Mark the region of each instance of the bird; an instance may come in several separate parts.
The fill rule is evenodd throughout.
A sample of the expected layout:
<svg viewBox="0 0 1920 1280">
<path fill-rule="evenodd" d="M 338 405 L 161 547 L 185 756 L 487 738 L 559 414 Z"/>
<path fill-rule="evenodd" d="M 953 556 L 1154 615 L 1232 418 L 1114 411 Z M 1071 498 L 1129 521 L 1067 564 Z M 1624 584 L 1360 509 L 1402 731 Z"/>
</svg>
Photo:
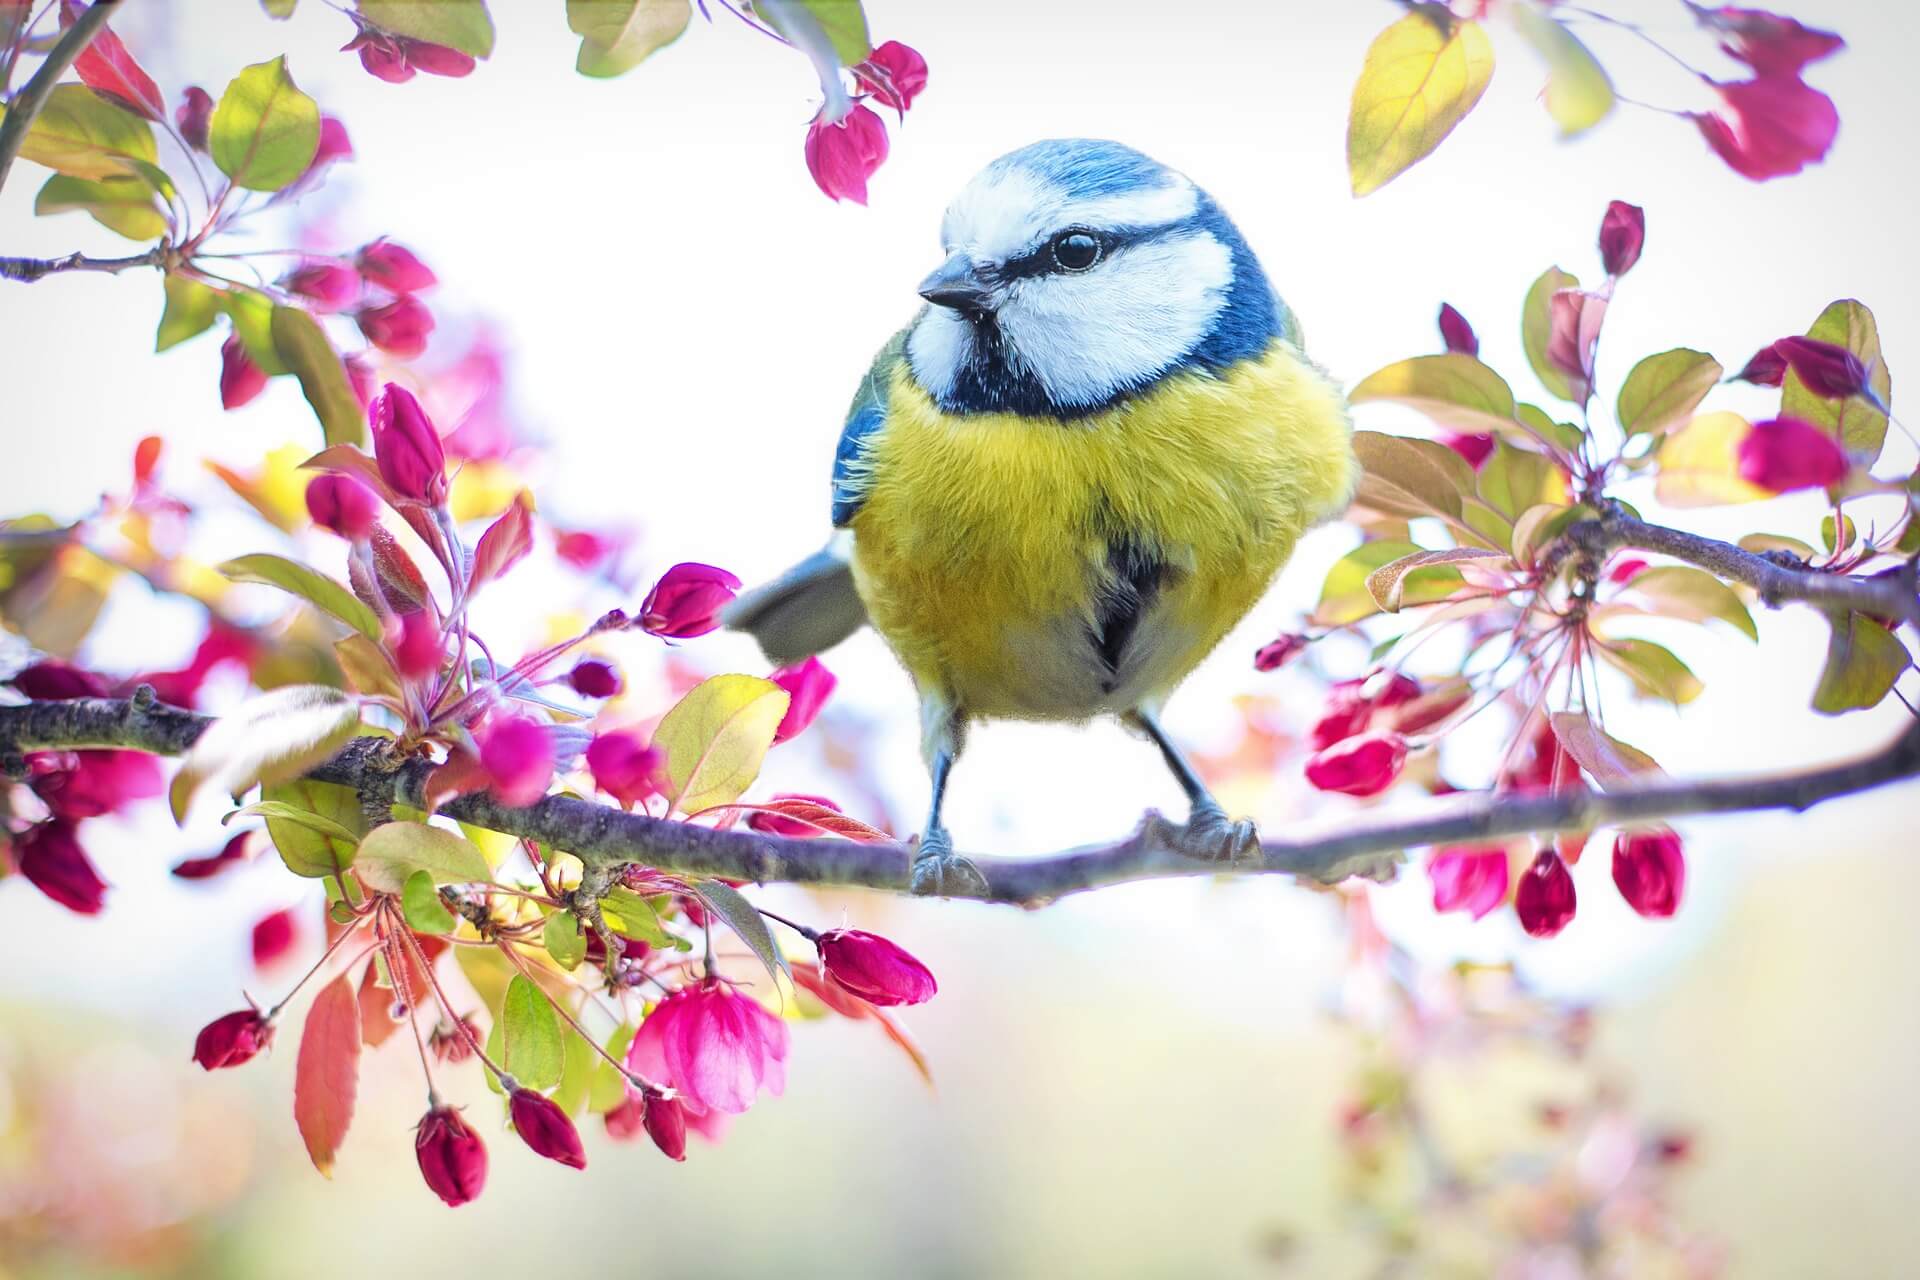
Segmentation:
<svg viewBox="0 0 1920 1280">
<path fill-rule="evenodd" d="M 1110 715 L 1157 746 L 1190 803 L 1188 823 L 1169 828 L 1175 849 L 1192 857 L 1234 862 L 1258 853 L 1253 823 L 1231 820 L 1161 724 L 1164 701 L 1264 594 L 1306 530 L 1343 512 L 1358 480 L 1348 408 L 1337 382 L 1305 355 L 1300 327 L 1244 238 L 1213 198 L 1183 174 L 1117 141 L 1070 139 L 1036 142 L 992 161 L 961 189 L 941 220 L 942 263 L 917 286 L 923 306 L 874 359 L 846 414 L 831 468 L 831 538 L 824 549 L 729 605 L 723 623 L 755 637 L 770 662 L 785 666 L 822 652 L 871 623 L 914 681 L 932 797 L 909 874 L 914 893 L 986 897 L 987 875 L 957 852 L 943 816 L 949 777 L 975 720 L 1081 721 Z"/>
</svg>

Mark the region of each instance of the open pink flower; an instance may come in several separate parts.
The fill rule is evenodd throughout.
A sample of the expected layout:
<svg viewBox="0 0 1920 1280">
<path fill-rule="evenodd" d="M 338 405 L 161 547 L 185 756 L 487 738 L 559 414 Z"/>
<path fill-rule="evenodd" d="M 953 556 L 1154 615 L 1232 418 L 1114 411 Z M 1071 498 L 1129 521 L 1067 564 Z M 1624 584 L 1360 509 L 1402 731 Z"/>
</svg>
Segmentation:
<svg viewBox="0 0 1920 1280">
<path fill-rule="evenodd" d="M 1436 850 L 1429 858 L 1427 868 L 1433 887 L 1433 904 L 1435 912 L 1468 911 L 1475 920 L 1481 919 L 1505 901 L 1509 886 L 1510 871 L 1508 855 L 1504 846 L 1452 846 Z"/>
<path fill-rule="evenodd" d="M 790 699 L 788 708 L 776 730 L 774 743 L 784 742 L 804 731 L 818 715 L 837 684 L 837 678 L 814 656 L 802 663 L 776 671 L 769 677 L 774 683 L 788 692 Z"/>
<path fill-rule="evenodd" d="M 1840 120 L 1831 98 L 1792 76 L 1764 75 L 1754 80 L 1730 83 L 1707 81 L 1722 98 L 1722 105 L 1710 114 L 1693 114 L 1693 119 L 1711 148 L 1736 172 L 1756 181 L 1793 174 L 1824 157 L 1834 141 Z"/>
<path fill-rule="evenodd" d="M 1796 20 L 1760 10 L 1729 6 L 1706 7 L 1689 1 L 1688 5 L 1701 26 L 1721 36 L 1724 51 L 1763 74 L 1796 75 L 1807 64 L 1830 56 L 1845 46 L 1838 34 L 1806 27 Z"/>
<path fill-rule="evenodd" d="M 807 166 L 821 191 L 834 200 L 847 200 L 866 205 L 868 181 L 888 156 L 889 143 L 882 118 L 863 105 L 855 104 L 844 119 L 836 122 L 819 115 L 809 127 L 804 149 Z"/>
<path fill-rule="evenodd" d="M 642 1077 L 674 1088 L 688 1111 L 738 1113 L 748 1110 L 761 1088 L 776 1096 L 784 1091 L 789 1036 L 785 1024 L 750 997 L 735 993 L 728 985 L 711 979 L 671 993 L 643 1020 L 628 1050 L 627 1067 Z"/>
<path fill-rule="evenodd" d="M 555 760 L 553 741 L 545 726 L 530 717 L 510 714 L 494 716 L 476 735 L 480 750 L 480 762 L 489 779 L 489 789 L 497 800 L 508 806 L 528 806 L 544 796 L 552 778 Z"/>
</svg>

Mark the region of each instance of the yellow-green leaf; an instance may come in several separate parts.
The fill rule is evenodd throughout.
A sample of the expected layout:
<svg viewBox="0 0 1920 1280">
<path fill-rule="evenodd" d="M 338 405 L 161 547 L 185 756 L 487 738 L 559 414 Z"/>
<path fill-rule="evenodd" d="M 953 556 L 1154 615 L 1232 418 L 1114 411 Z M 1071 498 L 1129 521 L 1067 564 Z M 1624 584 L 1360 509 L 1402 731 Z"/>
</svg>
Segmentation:
<svg viewBox="0 0 1920 1280">
<path fill-rule="evenodd" d="M 270 314 L 270 331 L 275 348 L 288 369 L 294 373 L 322 428 L 327 445 L 361 445 L 365 439 L 365 415 L 348 379 L 341 358 L 314 317 L 302 309 L 274 305 Z"/>
<path fill-rule="evenodd" d="M 1655 613 L 1693 622 L 1717 619 L 1729 623 L 1752 639 L 1758 641 L 1757 627 L 1750 612 L 1737 593 L 1719 578 L 1703 570 L 1689 566 L 1658 566 L 1642 570 L 1632 578 L 1627 590 L 1646 598 Z"/>
<path fill-rule="evenodd" d="M 483 0 L 359 0 L 357 11 L 370 23 L 392 34 L 446 46 L 480 59 L 489 57 L 494 46 L 495 30 Z"/>
<path fill-rule="evenodd" d="M 653 53 L 678 39 L 689 25 L 692 12 L 689 0 L 567 0 L 567 13 L 570 29 L 583 38 L 575 66 L 580 74 L 598 78 L 617 76 L 637 65 Z"/>
<path fill-rule="evenodd" d="M 1724 373 L 1721 365 L 1710 355 L 1683 347 L 1647 357 L 1636 364 L 1623 382 L 1617 401 L 1617 422 L 1626 435 L 1661 433 L 1687 421 Z"/>
<path fill-rule="evenodd" d="M 299 877 L 320 878 L 335 874 L 353 863 L 360 837 L 365 833 L 365 820 L 355 792 L 343 786 L 306 779 L 295 779 L 263 788 L 262 800 L 277 807 L 271 811 L 262 810 L 269 835 L 287 868 Z M 290 810 L 301 811 L 307 817 L 281 816 Z M 334 829 L 346 832 L 345 836 L 325 834 Z"/>
<path fill-rule="evenodd" d="M 166 217 L 155 204 L 155 191 L 144 178 L 128 176 L 90 180 L 57 173 L 48 180 L 35 198 L 34 213 L 41 215 L 83 210 L 107 228 L 132 240 L 153 240 L 164 234 L 168 225 Z"/>
<path fill-rule="evenodd" d="M 1813 698 L 1813 709 L 1826 715 L 1877 706 L 1912 662 L 1910 653 L 1898 637 L 1875 620 L 1851 611 L 1843 615 L 1830 614 L 1831 636 L 1825 664 Z"/>
<path fill-rule="evenodd" d="M 375 642 L 384 638 L 379 618 L 345 586 L 321 573 L 287 558 L 267 553 L 256 553 L 227 561 L 218 567 L 220 573 L 231 581 L 274 586 L 302 598 Z"/>
<path fill-rule="evenodd" d="M 547 916 L 542 931 L 543 944 L 549 955 L 560 968 L 570 971 L 578 967 L 586 955 L 587 944 L 579 918 L 569 911 L 554 911 Z"/>
<path fill-rule="evenodd" d="M 273 338 L 271 318 L 276 305 L 264 293 L 244 288 L 227 288 L 217 295 L 222 309 L 227 313 L 248 357 L 269 377 L 281 376 L 290 372 L 281 359 Z"/>
<path fill-rule="evenodd" d="M 1616 100 L 1608 75 L 1584 44 L 1559 22 L 1527 3 L 1513 5 L 1510 11 L 1517 30 L 1541 55 L 1548 66 L 1548 81 L 1543 97 L 1545 107 L 1560 127 L 1562 138 L 1572 137 L 1594 126 L 1610 112 Z"/>
<path fill-rule="evenodd" d="M 1475 476 L 1469 464 L 1451 449 L 1436 442 L 1363 431 L 1354 433 L 1353 448 L 1363 471 L 1355 501 L 1378 512 L 1412 518 L 1437 515 L 1458 520 L 1463 496 L 1475 490 Z"/>
<path fill-rule="evenodd" d="M 1550 268 L 1533 282 L 1523 303 L 1522 334 L 1524 352 L 1538 380 L 1556 398 L 1576 403 L 1573 383 L 1567 374 L 1555 367 L 1546 355 L 1551 332 L 1551 299 L 1559 290 L 1579 287 L 1578 278 L 1555 267 Z"/>
<path fill-rule="evenodd" d="M 1738 469 L 1738 448 L 1752 428 L 1741 415 L 1720 411 L 1695 416 L 1685 427 L 1664 438 L 1657 453 L 1656 495 L 1663 504 L 1676 507 L 1695 507 L 1759 501 L 1775 495 L 1742 479 Z"/>
<path fill-rule="evenodd" d="M 434 884 L 486 883 L 492 874 L 479 848 L 458 834 L 417 821 L 393 821 L 375 827 L 361 842 L 355 865 L 356 875 L 370 891 L 402 894 L 409 878 L 418 872 L 426 872 Z"/>
<path fill-rule="evenodd" d="M 1455 547 L 1436 550 L 1422 551 L 1403 557 L 1376 570 L 1366 578 L 1366 587 L 1382 610 L 1397 613 L 1402 606 L 1407 576 L 1415 571 L 1431 567 L 1455 565 L 1470 561 L 1496 560 L 1508 565 L 1512 562 L 1504 552 L 1474 548 Z"/>
<path fill-rule="evenodd" d="M 168 273 L 163 279 L 165 303 L 156 334 L 155 352 L 163 351 L 203 332 L 211 326 L 220 311 L 220 299 L 216 291 L 188 276 Z"/>
<path fill-rule="evenodd" d="M 1553 731 L 1562 746 L 1604 790 L 1639 779 L 1660 776 L 1663 772 L 1655 761 L 1643 752 L 1613 737 L 1594 723 L 1586 712 L 1553 712 L 1550 718 Z"/>
<path fill-rule="evenodd" d="M 1498 373 L 1474 357 L 1460 352 L 1406 359 L 1372 373 L 1348 394 L 1352 405 L 1385 400 L 1412 408 L 1439 424 L 1467 433 L 1514 430 L 1515 401 L 1510 388 Z"/>
<path fill-rule="evenodd" d="M 443 903 L 431 872 L 423 869 L 414 871 L 406 878 L 401 895 L 402 913 L 409 927 L 415 931 L 438 935 L 450 934 L 456 927 L 456 919 Z"/>
<path fill-rule="evenodd" d="M 691 691 L 661 719 L 652 742 L 666 754 L 667 797 L 680 812 L 690 814 L 735 801 L 753 781 L 789 704 L 789 693 L 769 680 L 731 673 L 712 677 Z"/>
<path fill-rule="evenodd" d="M 817 38 L 804 29 L 808 23 L 815 24 L 841 66 L 850 66 L 865 60 L 872 52 L 865 15 L 860 0 L 761 0 L 755 11 L 779 32 L 805 51 Z"/>
<path fill-rule="evenodd" d="M 335 642 L 334 654 L 348 683 L 354 691 L 366 696 L 386 696 L 398 700 L 404 697 L 403 685 L 384 649 L 364 635 L 356 631 Z"/>
<path fill-rule="evenodd" d="M 1669 702 L 1677 706 L 1690 702 L 1702 691 L 1703 686 L 1686 665 L 1665 646 L 1644 639 L 1627 638 L 1608 641 L 1594 647 L 1601 657 L 1628 676 L 1640 692 Z"/>
<path fill-rule="evenodd" d="M 1836 434 L 1845 449 L 1862 457 L 1869 467 L 1879 458 L 1887 431 L 1889 419 L 1860 396 L 1832 400 L 1815 394 L 1789 368 L 1782 383 L 1782 415 L 1801 419 Z M 1824 309 L 1807 333 L 1808 337 L 1842 346 L 1858 357 L 1869 371 L 1868 382 L 1883 405 L 1891 407 L 1891 378 L 1882 354 L 1875 317 L 1863 303 L 1849 299 L 1834 302 Z"/>
<path fill-rule="evenodd" d="M 19 156 L 77 178 L 101 180 L 128 175 L 127 159 L 151 162 L 158 156 L 154 137 L 149 123 L 79 83 L 56 85 L 21 142 Z"/>
<path fill-rule="evenodd" d="M 1483 463 L 1478 474 L 1478 494 L 1487 504 L 1506 518 L 1509 524 L 1532 507 L 1541 503 L 1565 504 L 1569 498 L 1565 478 L 1559 467 L 1541 453 L 1496 442 L 1495 448 Z"/>
<path fill-rule="evenodd" d="M 523 975 L 516 975 L 509 984 L 501 1013 L 503 1032 L 503 1068 L 525 1088 L 543 1091 L 560 1083 L 564 1067 L 564 1053 L 559 1022 L 548 999 L 535 984 Z"/>
<path fill-rule="evenodd" d="M 1816 553 L 1814 548 L 1807 542 L 1790 536 L 1764 533 L 1755 533 L 1741 537 L 1737 544 L 1741 549 L 1757 554 L 1779 551 L 1789 553 L 1803 562 L 1812 560 Z"/>
<path fill-rule="evenodd" d="M 1324 581 L 1320 600 L 1313 614 L 1314 623 L 1325 626 L 1338 626 L 1354 622 L 1378 612 L 1379 606 L 1368 586 L 1368 580 L 1374 572 L 1391 563 L 1424 552 L 1417 545 L 1401 540 L 1383 539 L 1363 543 L 1340 559 L 1330 568 Z M 1434 572 L 1451 576 L 1453 584 L 1458 582 L 1457 571 L 1447 569 Z"/>
<path fill-rule="evenodd" d="M 339 690 L 315 685 L 293 685 L 254 696 L 211 724 L 187 753 L 169 791 L 175 821 L 183 822 L 199 787 L 211 783 L 221 793 L 237 797 L 258 783 L 272 784 L 294 778 L 327 759 L 355 735 L 361 725 L 358 705 Z"/>
<path fill-rule="evenodd" d="M 247 67 L 229 85 L 214 108 L 209 127 L 209 151 L 216 165 L 239 187 L 263 191 L 278 191 L 302 175 L 312 163 L 318 148 L 320 126 L 318 105 L 294 85 L 282 57 Z"/>
<path fill-rule="evenodd" d="M 1370 46 L 1351 102 L 1347 146 L 1352 191 L 1357 197 L 1371 193 L 1432 152 L 1477 103 L 1493 72 L 1493 50 L 1478 23 L 1454 18 L 1443 4 L 1421 3 L 1382 32 Z"/>
</svg>

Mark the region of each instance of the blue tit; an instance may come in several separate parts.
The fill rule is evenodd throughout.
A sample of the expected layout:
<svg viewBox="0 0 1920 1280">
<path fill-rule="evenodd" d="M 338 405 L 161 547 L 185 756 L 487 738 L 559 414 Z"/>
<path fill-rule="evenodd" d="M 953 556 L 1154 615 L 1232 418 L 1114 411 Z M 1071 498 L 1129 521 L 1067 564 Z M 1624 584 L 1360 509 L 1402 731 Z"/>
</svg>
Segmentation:
<svg viewBox="0 0 1920 1280">
<path fill-rule="evenodd" d="M 941 807 L 971 720 L 1000 718 L 1078 722 L 1109 713 L 1155 742 L 1192 804 L 1177 845 L 1195 857 L 1237 858 L 1258 846 L 1251 823 L 1231 821 L 1159 724 L 1164 700 L 1261 597 L 1306 529 L 1343 511 L 1358 479 L 1346 404 L 1337 386 L 1303 354 L 1298 326 L 1244 239 L 1213 198 L 1183 175 L 1120 143 L 1079 139 L 1038 142 L 992 162 L 958 194 L 941 225 L 945 261 L 918 286 L 926 305 L 879 353 L 853 399 L 833 461 L 831 513 L 837 533 L 824 551 L 734 603 L 726 622 L 755 636 L 770 659 L 784 665 L 827 648 L 870 621 L 906 668 L 916 687 L 933 799 L 913 864 L 915 892 L 984 894 L 980 868 L 954 852 Z"/>
</svg>

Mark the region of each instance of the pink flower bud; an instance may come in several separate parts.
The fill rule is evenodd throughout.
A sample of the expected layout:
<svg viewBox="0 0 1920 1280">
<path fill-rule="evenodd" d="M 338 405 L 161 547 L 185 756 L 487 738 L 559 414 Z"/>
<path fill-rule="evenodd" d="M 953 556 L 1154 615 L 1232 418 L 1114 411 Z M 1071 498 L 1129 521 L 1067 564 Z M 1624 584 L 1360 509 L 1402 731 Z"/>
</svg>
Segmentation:
<svg viewBox="0 0 1920 1280">
<path fill-rule="evenodd" d="M 1267 672 L 1279 669 L 1304 653 L 1310 642 L 1309 637 L 1299 633 L 1284 633 L 1255 652 L 1253 665 L 1257 671 Z"/>
<path fill-rule="evenodd" d="M 1765 75 L 1795 77 L 1806 64 L 1829 56 L 1844 47 L 1844 41 L 1836 34 L 1806 27 L 1796 20 L 1758 10 L 1727 6 L 1711 8 L 1688 2 L 1699 24 L 1720 36 L 1726 53 Z"/>
<path fill-rule="evenodd" d="M 1359 796 L 1372 796 L 1386 790 L 1398 776 L 1406 761 L 1408 743 L 1399 733 L 1373 732 L 1338 742 L 1317 753 L 1306 765 L 1306 779 L 1317 789 Z"/>
<path fill-rule="evenodd" d="M 553 739 L 544 725 L 528 716 L 497 715 L 476 735 L 480 750 L 480 762 L 490 781 L 489 789 L 500 803 L 514 807 L 530 805 L 545 795 L 554 770 Z"/>
<path fill-rule="evenodd" d="M 890 40 L 875 48 L 866 61 L 851 68 L 858 82 L 873 94 L 875 99 L 903 114 L 926 85 L 928 73 L 927 61 L 914 49 L 900 42 Z"/>
<path fill-rule="evenodd" d="M 309 482 L 305 496 L 307 509 L 315 524 L 351 541 L 358 542 L 367 539 L 378 522 L 379 499 L 366 485 L 344 473 L 328 473 L 316 477 Z"/>
<path fill-rule="evenodd" d="M 370 74 L 388 83 L 404 83 L 414 77 L 415 71 L 409 63 L 401 42 L 382 33 L 363 27 L 349 43 L 342 47 L 342 51 L 357 51 L 363 68 Z"/>
<path fill-rule="evenodd" d="M 238 1066 L 248 1061 L 272 1043 L 275 1025 L 256 1009 L 249 1008 L 224 1015 L 205 1026 L 197 1035 L 192 1059 L 207 1071 Z"/>
<path fill-rule="evenodd" d="M 367 341 L 384 352 L 402 359 L 410 359 L 424 352 L 435 326 L 434 318 L 428 309 L 411 295 L 402 295 L 384 306 L 364 309 L 356 313 L 354 319 Z"/>
<path fill-rule="evenodd" d="M 774 743 L 787 741 L 805 730 L 817 716 L 837 684 L 837 678 L 814 656 L 802 663 L 776 671 L 768 678 L 790 694 L 789 706 L 775 733 Z"/>
<path fill-rule="evenodd" d="M 227 337 L 221 348 L 222 367 L 219 382 L 222 407 L 230 411 L 243 406 L 256 397 L 266 386 L 268 377 L 249 356 L 237 335 Z"/>
<path fill-rule="evenodd" d="M 591 571 L 615 550 L 615 544 L 609 539 L 590 531 L 577 530 L 558 533 L 555 540 L 555 553 L 562 560 L 582 572 Z"/>
<path fill-rule="evenodd" d="M 57 818 L 37 823 L 15 838 L 13 850 L 17 871 L 49 898 L 77 914 L 90 915 L 101 912 L 108 886 L 99 876 L 77 839 L 73 824 Z"/>
<path fill-rule="evenodd" d="M 210 120 L 214 105 L 211 95 L 198 86 L 189 86 L 183 93 L 182 100 L 175 112 L 175 120 L 180 137 L 192 149 L 205 152 L 208 144 Z"/>
<path fill-rule="evenodd" d="M 648 633 L 665 638 L 690 638 L 709 633 L 719 626 L 719 613 L 733 598 L 741 583 L 736 576 L 722 569 L 698 563 L 686 562 L 672 566 L 656 583 L 641 605 L 639 624 Z"/>
<path fill-rule="evenodd" d="M 1734 83 L 1708 82 L 1722 98 L 1722 105 L 1713 113 L 1691 115 L 1710 147 L 1735 171 L 1757 182 L 1798 172 L 1808 164 L 1822 160 L 1832 145 L 1840 120 L 1831 98 L 1791 76 L 1764 76 L 1759 79 Z"/>
<path fill-rule="evenodd" d="M 1319 751 L 1363 732 L 1371 720 L 1373 707 L 1360 691 L 1363 681 L 1357 679 L 1338 682 L 1331 687 L 1323 714 L 1310 731 L 1309 740 L 1314 750 Z"/>
<path fill-rule="evenodd" d="M 401 39 L 400 44 L 407 64 L 411 67 L 429 74 L 445 77 L 458 78 L 468 75 L 475 69 L 476 63 L 474 57 L 449 47 L 417 40 Z"/>
<path fill-rule="evenodd" d="M 1376 710 L 1394 708 L 1419 698 L 1423 692 L 1423 686 L 1419 680 L 1402 672 L 1380 670 L 1370 675 L 1361 686 L 1361 693 Z"/>
<path fill-rule="evenodd" d="M 1793 336 L 1777 340 L 1772 349 L 1776 355 L 1785 361 L 1799 380 L 1814 394 L 1830 399 L 1843 399 L 1854 395 L 1871 394 L 1868 369 L 1854 353 L 1836 344 L 1801 336 Z"/>
<path fill-rule="evenodd" d="M 1617 278 L 1625 275 L 1638 261 L 1643 247 L 1645 231 L 1643 209 L 1619 200 L 1612 200 L 1603 219 L 1599 234 L 1599 245 L 1604 268 L 1609 276 Z"/>
<path fill-rule="evenodd" d="M 1552 849 L 1542 849 L 1522 876 L 1515 892 L 1514 907 L 1523 929 L 1531 936 L 1544 938 L 1557 934 L 1573 919 L 1576 907 L 1575 889 L 1571 875 L 1562 859 Z"/>
<path fill-rule="evenodd" d="M 1731 380 L 1744 381 L 1752 384 L 1777 387 L 1782 385 L 1788 364 L 1772 344 L 1756 352 L 1739 372 Z"/>
<path fill-rule="evenodd" d="M 1777 493 L 1832 485 L 1845 476 L 1850 466 L 1845 454 L 1831 435 L 1808 422 L 1792 418 L 1780 418 L 1755 424 L 1739 446 L 1737 456 L 1739 474 L 1750 483 Z"/>
<path fill-rule="evenodd" d="M 835 929 L 821 934 L 815 941 L 825 970 L 839 985 L 872 1004 L 883 1006 L 924 1003 L 938 991 L 934 976 L 920 961 L 887 939 L 861 930 Z"/>
<path fill-rule="evenodd" d="M 363 246 L 358 252 L 355 261 L 361 275 L 370 282 L 397 294 L 410 294 L 433 286 L 438 282 L 435 274 L 410 250 L 383 237 Z"/>
<path fill-rule="evenodd" d="M 440 626 L 425 609 L 401 615 L 388 626 L 387 645 L 397 673 L 405 680 L 416 681 L 438 673 L 444 662 L 444 641 Z"/>
<path fill-rule="evenodd" d="M 864 206 L 867 202 L 867 182 L 888 156 L 888 138 L 882 118 L 863 105 L 855 105 L 843 120 L 831 123 L 824 115 L 816 117 L 808 131 L 804 150 L 807 166 L 821 191 L 834 200 L 850 200 Z"/>
<path fill-rule="evenodd" d="M 1454 451 L 1477 471 L 1494 452 L 1496 441 L 1493 433 L 1466 433 L 1444 430 L 1436 435 L 1439 442 Z"/>
<path fill-rule="evenodd" d="M 345 356 L 342 361 L 351 389 L 363 409 L 368 409 L 375 394 L 376 376 L 371 364 L 364 355 L 357 353 Z"/>
<path fill-rule="evenodd" d="M 390 382 L 374 399 L 369 409 L 374 450 L 381 476 L 400 498 L 436 506 L 445 500 L 448 488 L 444 449 L 439 435 L 411 392 Z"/>
<path fill-rule="evenodd" d="M 665 756 L 630 729 L 596 735 L 588 747 L 584 757 L 597 787 L 630 808 L 658 793 L 664 777 Z"/>
<path fill-rule="evenodd" d="M 1479 347 L 1477 336 L 1466 318 L 1450 304 L 1443 303 L 1439 312 L 1438 325 L 1447 352 L 1478 356 Z"/>
<path fill-rule="evenodd" d="M 18 692 L 32 700 L 62 700 L 85 697 L 106 697 L 111 691 L 111 684 L 98 674 L 56 659 L 47 659 L 20 670 L 8 681 Z"/>
<path fill-rule="evenodd" d="M 332 261 L 316 261 L 303 266 L 288 275 L 281 283 L 288 291 L 309 300 L 316 311 L 333 312 L 347 309 L 358 300 L 360 289 L 359 273 L 346 264 Z"/>
<path fill-rule="evenodd" d="M 685 1112 L 679 1100 L 648 1092 L 641 1102 L 643 1124 L 646 1132 L 659 1150 L 670 1159 L 681 1162 L 685 1160 L 687 1127 Z"/>
<path fill-rule="evenodd" d="M 1624 585 L 1630 582 L 1649 567 L 1648 562 L 1643 558 L 1632 556 L 1624 556 L 1616 559 L 1607 570 L 1606 576 L 1613 584 Z"/>
<path fill-rule="evenodd" d="M 457 1207 L 476 1198 L 484 1188 L 487 1172 L 487 1154 L 482 1141 L 454 1109 L 442 1106 L 430 1110 L 418 1126 L 416 1137 L 416 1155 L 420 1170 L 429 1188 L 450 1207 Z"/>
<path fill-rule="evenodd" d="M 586 1156 L 577 1130 L 563 1109 L 544 1095 L 525 1089 L 514 1089 L 511 1095 L 509 1107 L 513 1126 L 522 1139 L 535 1153 L 575 1169 L 586 1168 Z"/>
<path fill-rule="evenodd" d="M 1496 846 L 1457 846 L 1435 850 L 1426 866 L 1433 885 L 1433 904 L 1435 912 L 1468 911 L 1476 921 L 1482 918 L 1504 902 L 1509 888 L 1510 867 L 1506 848 Z"/>
<path fill-rule="evenodd" d="M 615 696 L 621 691 L 623 684 L 619 671 L 612 663 L 599 659 L 586 659 L 578 663 L 568 674 L 565 680 L 574 691 L 584 697 L 593 698 L 607 698 Z"/>
<path fill-rule="evenodd" d="M 297 929 L 293 910 L 289 908 L 272 913 L 257 922 L 251 931 L 251 948 L 255 968 L 265 969 L 281 958 L 292 948 L 297 940 Z"/>
<path fill-rule="evenodd" d="M 1685 865 L 1682 840 L 1671 828 L 1662 827 L 1649 830 L 1619 833 L 1613 847 L 1612 877 L 1622 896 L 1638 914 L 1651 918 L 1665 918 L 1674 915 L 1681 901 L 1685 879 Z"/>
</svg>

